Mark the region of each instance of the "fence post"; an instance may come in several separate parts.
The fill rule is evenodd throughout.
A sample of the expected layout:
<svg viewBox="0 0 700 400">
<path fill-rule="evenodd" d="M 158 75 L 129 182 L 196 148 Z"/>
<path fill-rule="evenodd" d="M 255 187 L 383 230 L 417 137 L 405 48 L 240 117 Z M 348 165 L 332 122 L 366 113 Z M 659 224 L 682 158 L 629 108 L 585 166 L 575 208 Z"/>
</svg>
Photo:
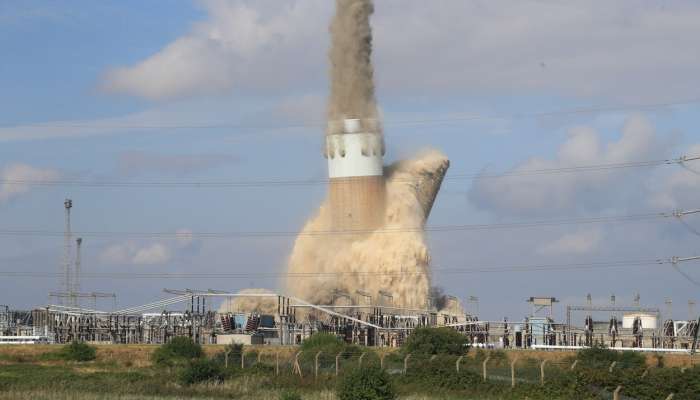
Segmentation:
<svg viewBox="0 0 700 400">
<path fill-rule="evenodd" d="M 362 366 L 362 362 L 364 357 L 366 354 L 367 353 L 362 353 L 360 357 L 359 358 L 358 363 L 360 364 L 357 366 L 361 367 Z"/>
<path fill-rule="evenodd" d="M 644 371 L 642 375 L 641 374 L 641 378 L 645 378 L 649 373 L 650 369 L 650 367 L 647 367 Z"/>
<path fill-rule="evenodd" d="M 404 359 L 404 372 L 403 370 L 404 376 L 407 373 L 408 363 L 409 358 L 411 357 L 411 353 L 409 353 Z"/>
<path fill-rule="evenodd" d="M 229 358 L 230 350 L 228 350 L 224 352 L 225 356 L 225 367 L 228 368 L 229 362 Z"/>
<path fill-rule="evenodd" d="M 672 400 L 674 396 L 674 393 L 672 393 L 668 395 L 665 400 Z"/>
<path fill-rule="evenodd" d="M 258 353 L 256 363 L 259 364 L 261 363 L 261 359 L 262 353 L 261 351 L 259 352 Z"/>
<path fill-rule="evenodd" d="M 386 353 L 382 353 L 380 357 L 380 369 L 384 369 L 384 358 L 386 357 Z"/>
<path fill-rule="evenodd" d="M 432 363 L 435 359 L 437 356 L 438 355 L 432 355 L 430 359 L 429 360 L 430 363 Z"/>
<path fill-rule="evenodd" d="M 515 377 L 515 367 L 517 360 L 518 362 L 518 357 L 516 356 L 510 365 L 511 369 L 511 387 L 514 388 L 516 384 Z"/>
<path fill-rule="evenodd" d="M 491 357 L 491 355 L 488 355 L 482 364 L 483 376 L 483 381 L 485 382 L 487 379 L 487 364 Z"/>
<path fill-rule="evenodd" d="M 241 349 L 241 369 L 244 369 L 245 367 L 245 353 L 243 349 Z"/>
<path fill-rule="evenodd" d="M 279 376 L 279 351 L 277 351 L 276 354 L 276 375 Z"/>
<path fill-rule="evenodd" d="M 343 352 L 340 352 L 336 355 L 335 360 L 335 372 L 336 378 L 339 374 L 339 359 L 342 353 Z"/>
<path fill-rule="evenodd" d="M 541 385 L 544 385 L 545 376 L 545 372 L 544 368 L 546 363 L 547 363 L 547 360 L 543 360 L 541 364 L 540 365 L 540 373 L 541 371 L 540 381 Z"/>
<path fill-rule="evenodd" d="M 623 387 L 621 385 L 617 387 L 613 393 L 613 400 L 619 400 L 620 398 L 620 391 L 621 391 Z"/>
<path fill-rule="evenodd" d="M 316 354 L 315 359 L 315 379 L 319 378 L 318 377 L 319 367 L 319 358 L 322 353 L 322 351 L 320 351 Z"/>
<path fill-rule="evenodd" d="M 302 376 L 302 372 L 301 368 L 299 364 L 299 357 L 301 353 L 302 355 L 302 351 L 298 351 L 300 352 L 296 353 L 295 358 L 293 369 L 293 371 L 294 373 L 299 375 L 300 379 Z"/>
<path fill-rule="evenodd" d="M 610 366 L 609 368 L 609 372 L 612 373 L 615 366 L 616 366 L 617 362 L 618 361 L 613 361 Z"/>
<path fill-rule="evenodd" d="M 460 356 L 456 362 L 456 371 L 459 372 L 460 370 L 460 364 L 462 360 L 464 357 L 465 356 Z"/>
<path fill-rule="evenodd" d="M 571 366 L 570 369 L 572 371 L 574 370 L 578 362 L 578 360 L 575 360 Z"/>
</svg>

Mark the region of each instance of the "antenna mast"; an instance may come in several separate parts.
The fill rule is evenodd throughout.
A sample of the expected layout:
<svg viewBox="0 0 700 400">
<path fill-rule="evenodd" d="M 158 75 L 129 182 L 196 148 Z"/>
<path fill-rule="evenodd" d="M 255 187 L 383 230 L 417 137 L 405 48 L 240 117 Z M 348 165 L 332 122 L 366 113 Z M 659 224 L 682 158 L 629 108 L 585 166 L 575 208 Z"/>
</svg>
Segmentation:
<svg viewBox="0 0 700 400">
<path fill-rule="evenodd" d="M 73 286 L 71 294 L 71 299 L 73 302 L 72 306 L 78 306 L 78 302 L 76 294 L 81 292 L 80 291 L 81 257 L 81 250 L 83 239 L 78 237 L 76 240 L 76 250 L 75 269 L 73 275 Z"/>
<path fill-rule="evenodd" d="M 67 199 L 64 201 L 65 213 L 64 249 L 63 260 L 63 288 L 66 293 L 72 293 L 71 265 L 71 246 L 72 238 L 70 218 L 70 211 L 72 207 L 72 199 Z M 75 306 L 75 299 L 71 296 L 68 301 L 70 306 Z"/>
</svg>

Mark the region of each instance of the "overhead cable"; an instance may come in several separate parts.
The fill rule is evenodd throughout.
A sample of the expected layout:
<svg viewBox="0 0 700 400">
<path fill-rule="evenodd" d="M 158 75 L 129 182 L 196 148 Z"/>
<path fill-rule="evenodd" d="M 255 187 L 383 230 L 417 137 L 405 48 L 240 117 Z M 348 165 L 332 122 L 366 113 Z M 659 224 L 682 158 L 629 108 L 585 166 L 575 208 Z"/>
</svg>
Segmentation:
<svg viewBox="0 0 700 400">
<path fill-rule="evenodd" d="M 653 102 L 625 105 L 595 106 L 556 110 L 525 113 L 501 114 L 461 115 L 439 118 L 407 119 L 390 119 L 381 122 L 384 126 L 401 125 L 419 125 L 438 124 L 454 122 L 465 122 L 483 120 L 509 120 L 561 116 L 648 109 L 654 109 L 695 104 L 700 103 L 700 98 L 693 98 L 662 102 Z M 176 129 L 271 129 L 277 130 L 301 128 L 323 128 L 327 125 L 327 121 L 317 121 L 295 124 L 271 124 L 215 123 L 169 124 L 119 123 L 101 123 L 93 121 L 88 122 L 40 123 L 32 123 L 21 125 L 0 125 L 1 129 L 22 128 L 78 128 L 101 129 L 134 129 L 153 130 Z M 257 120 L 264 120 L 262 117 Z"/>
<path fill-rule="evenodd" d="M 331 183 L 329 179 L 250 180 L 237 181 L 231 180 L 173 181 L 130 181 L 108 180 L 46 179 L 0 179 L 0 184 L 11 185 L 44 186 L 54 186 L 112 188 L 132 187 L 145 188 L 176 188 L 180 187 L 205 188 L 243 188 L 266 187 L 286 187 L 324 185 Z M 443 180 L 475 180 L 544 175 L 598 172 L 620 169 L 641 168 L 680 164 L 684 165 L 688 162 L 700 160 L 700 156 L 684 156 L 674 159 L 666 159 L 632 162 L 585 165 L 543 169 L 517 170 L 500 173 L 464 173 L 448 174 Z M 409 179 L 394 179 L 393 182 L 414 182 Z M 338 184 L 351 184 L 353 180 L 351 178 Z"/>
<path fill-rule="evenodd" d="M 550 271 L 566 271 L 639 267 L 667 264 L 672 262 L 670 260 L 656 259 L 641 260 L 556 264 L 514 265 L 506 266 L 453 268 L 430 267 L 425 269 L 421 268 L 407 268 L 401 271 L 343 271 L 325 272 L 319 271 L 292 273 L 271 272 L 231 273 L 218 272 L 210 273 L 201 271 L 196 273 L 132 272 L 98 272 L 84 273 L 83 278 L 108 279 L 231 279 L 254 278 L 295 278 L 357 276 L 405 276 L 437 274 L 463 274 L 517 272 Z M 24 270 L 22 271 L 0 271 L 0 276 L 23 278 L 54 278 L 60 276 L 59 273 Z"/>
<path fill-rule="evenodd" d="M 160 239 L 188 239 L 193 238 L 202 239 L 235 238 L 280 237 L 343 235 L 378 234 L 386 234 L 412 232 L 434 232 L 432 233 L 463 231 L 478 231 L 508 229 L 519 229 L 554 226 L 612 223 L 619 222 L 619 223 L 656 220 L 673 217 L 677 211 L 611 216 L 525 221 L 489 224 L 437 225 L 422 227 L 385 228 L 373 230 L 327 230 L 305 231 L 248 231 L 228 232 L 224 231 L 216 232 L 162 232 L 110 231 L 74 231 L 73 233 L 81 237 L 126 237 Z M 21 237 L 59 237 L 64 235 L 63 231 L 32 229 L 18 229 L 0 228 L 0 236 Z"/>
</svg>

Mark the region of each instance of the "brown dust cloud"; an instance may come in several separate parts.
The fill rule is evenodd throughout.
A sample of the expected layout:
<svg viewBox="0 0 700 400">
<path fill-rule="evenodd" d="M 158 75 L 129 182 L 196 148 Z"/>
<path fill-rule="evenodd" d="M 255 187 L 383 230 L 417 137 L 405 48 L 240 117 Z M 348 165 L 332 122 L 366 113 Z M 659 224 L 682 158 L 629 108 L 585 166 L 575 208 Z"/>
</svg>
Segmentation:
<svg viewBox="0 0 700 400">
<path fill-rule="evenodd" d="M 430 254 L 423 229 L 450 163 L 445 155 L 435 150 L 425 150 L 412 159 L 398 162 L 385 168 L 386 196 L 385 212 L 371 231 L 351 234 L 333 231 L 329 200 L 325 201 L 314 216 L 306 223 L 295 242 L 282 285 L 285 293 L 315 304 L 357 304 L 370 301 L 374 304 L 392 305 L 398 307 L 423 309 L 429 306 L 431 292 Z M 381 134 L 375 92 L 370 17 L 374 11 L 374 3 L 370 0 L 336 0 L 336 13 L 330 26 L 331 48 L 329 52 L 330 68 L 330 94 L 327 107 L 328 127 L 327 134 L 343 134 L 342 121 L 346 119 L 360 119 L 363 131 Z M 270 304 L 249 299 L 236 302 L 231 307 L 237 310 L 272 308 Z"/>
</svg>

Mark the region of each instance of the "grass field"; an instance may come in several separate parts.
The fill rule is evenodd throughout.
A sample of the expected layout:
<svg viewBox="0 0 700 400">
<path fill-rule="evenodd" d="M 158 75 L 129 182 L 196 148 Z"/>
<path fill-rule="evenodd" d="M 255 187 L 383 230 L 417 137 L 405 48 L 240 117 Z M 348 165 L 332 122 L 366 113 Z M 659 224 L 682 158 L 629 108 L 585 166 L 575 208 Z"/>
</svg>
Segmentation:
<svg viewBox="0 0 700 400">
<path fill-rule="evenodd" d="M 318 379 L 314 378 L 313 357 L 307 357 L 303 367 L 303 379 L 292 373 L 293 355 L 300 349 L 293 347 L 278 348 L 262 347 L 247 348 L 246 369 L 240 370 L 238 358 L 232 357 L 230 374 L 223 382 L 185 385 L 180 380 L 181 368 L 152 365 L 152 355 L 158 346 L 134 345 L 97 345 L 96 359 L 88 362 L 65 361 L 54 355 L 62 346 L 50 345 L 0 346 L 0 400 L 9 399 L 74 399 L 81 400 L 104 399 L 140 400 L 191 399 L 237 399 L 276 400 L 281 398 L 281 393 L 291 388 L 307 400 L 336 400 L 335 389 L 334 356 L 321 357 L 323 364 Z M 463 377 L 450 375 L 452 380 L 423 380 L 423 375 L 439 367 L 449 372 L 454 369 L 455 359 L 446 359 L 439 365 L 430 360 L 412 359 L 416 375 L 401 377 L 402 358 L 395 352 L 387 360 L 387 369 L 393 371 L 401 400 L 512 399 L 522 399 L 526 395 L 531 399 L 565 399 L 559 393 L 573 383 L 567 378 L 557 384 L 555 392 L 539 386 L 540 360 L 548 360 L 548 376 L 555 376 L 567 370 L 575 353 L 531 351 L 513 351 L 497 353 L 502 359 L 491 361 L 490 373 L 494 375 L 489 382 L 481 383 L 481 363 L 487 353 L 472 350 L 463 363 L 463 370 L 471 376 L 472 381 L 464 381 Z M 664 369 L 653 368 L 674 377 L 682 375 L 679 367 L 687 368 L 700 363 L 700 357 L 691 358 L 686 355 L 666 355 L 663 359 Z M 603 366 L 600 373 L 606 376 L 596 377 L 605 391 L 621 382 Z M 518 389 L 510 390 L 510 360 L 520 359 Z M 204 346 L 204 353 L 210 358 L 223 351 L 223 346 Z M 359 355 L 355 355 L 341 363 L 343 370 L 357 363 Z M 646 359 L 646 365 L 656 367 L 659 360 L 650 354 Z M 280 375 L 276 376 L 274 366 L 278 352 L 280 361 Z M 378 363 L 379 356 L 374 355 L 365 358 L 365 363 Z M 634 375 L 636 380 L 644 369 L 643 365 Z M 605 398 L 591 394 L 590 399 Z M 696 398 L 700 400 L 700 389 Z"/>
</svg>

